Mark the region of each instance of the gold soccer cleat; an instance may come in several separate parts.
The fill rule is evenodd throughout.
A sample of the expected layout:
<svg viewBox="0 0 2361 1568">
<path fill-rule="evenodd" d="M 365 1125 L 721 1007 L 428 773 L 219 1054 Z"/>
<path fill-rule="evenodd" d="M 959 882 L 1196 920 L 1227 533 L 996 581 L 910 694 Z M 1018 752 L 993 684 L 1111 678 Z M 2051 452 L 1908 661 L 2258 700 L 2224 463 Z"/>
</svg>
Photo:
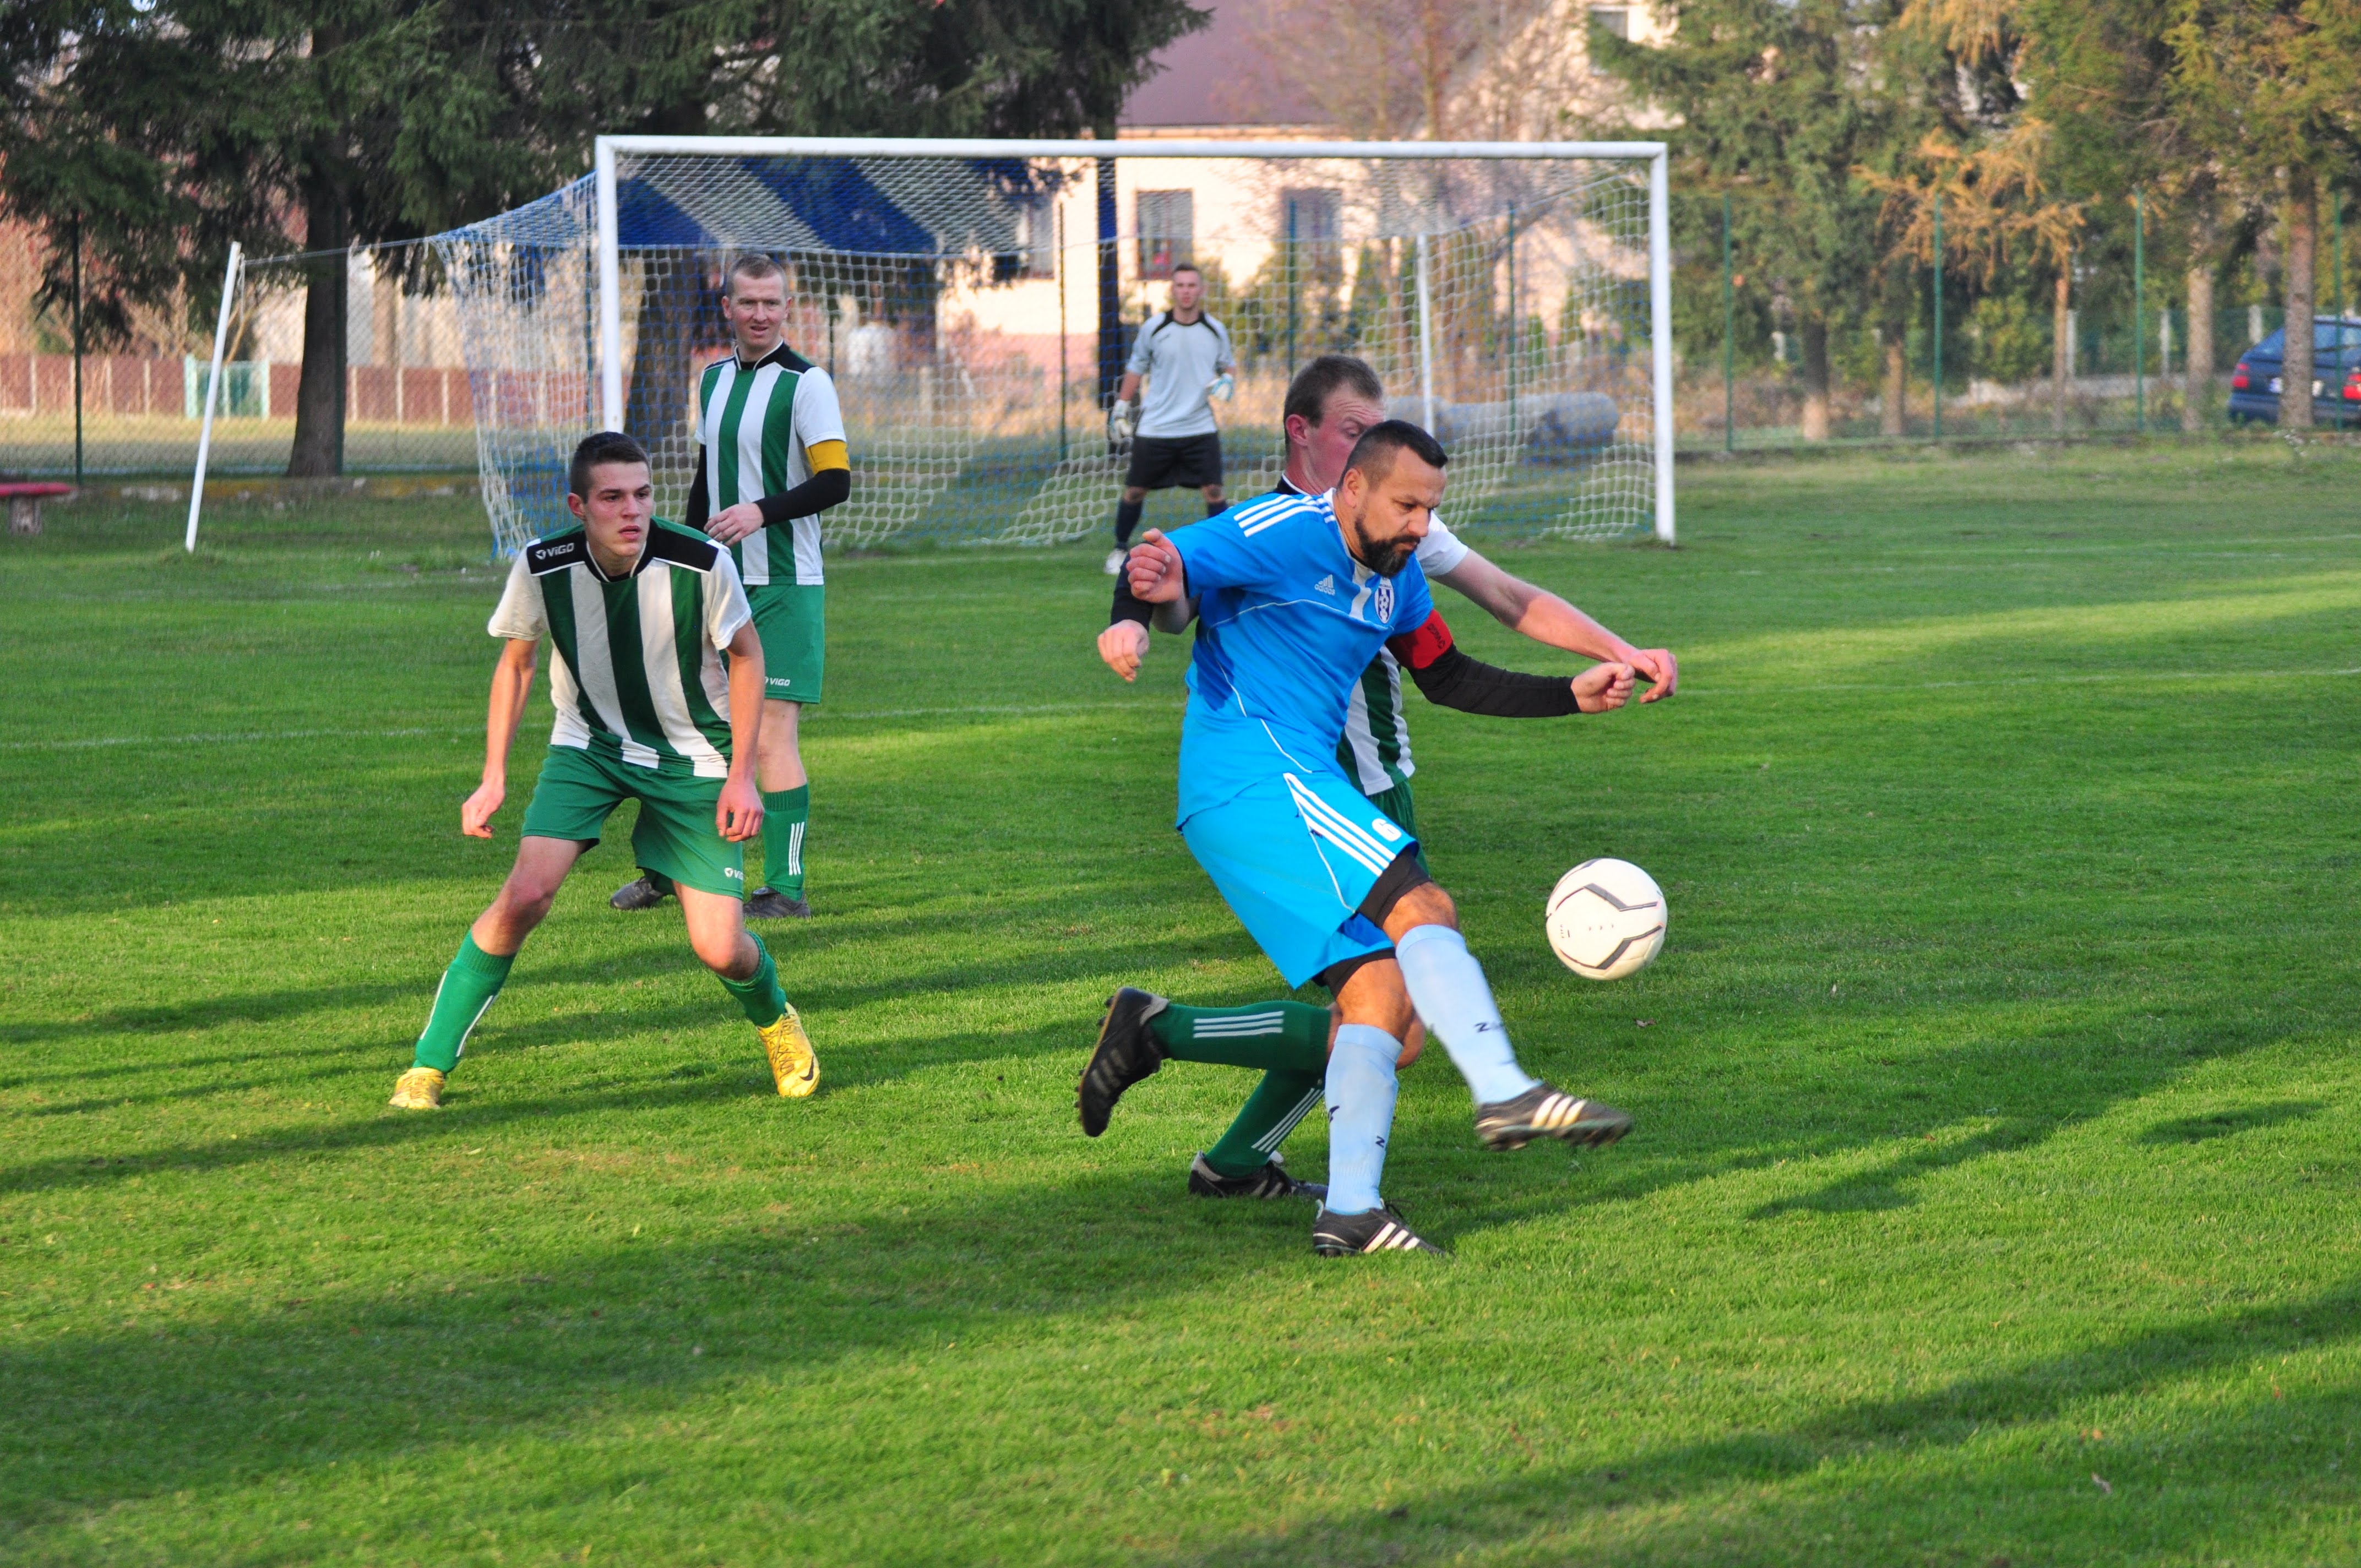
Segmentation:
<svg viewBox="0 0 2361 1568">
<path fill-rule="evenodd" d="M 816 1055 L 795 1007 L 788 1005 L 776 1022 L 758 1032 L 772 1068 L 779 1095 L 787 1098 L 809 1097 L 816 1090 L 819 1074 Z"/>
<path fill-rule="evenodd" d="M 392 1107 L 409 1110 L 438 1110 L 447 1076 L 442 1070 L 423 1067 L 414 1067 L 401 1075 L 394 1095 L 389 1102 Z"/>
</svg>

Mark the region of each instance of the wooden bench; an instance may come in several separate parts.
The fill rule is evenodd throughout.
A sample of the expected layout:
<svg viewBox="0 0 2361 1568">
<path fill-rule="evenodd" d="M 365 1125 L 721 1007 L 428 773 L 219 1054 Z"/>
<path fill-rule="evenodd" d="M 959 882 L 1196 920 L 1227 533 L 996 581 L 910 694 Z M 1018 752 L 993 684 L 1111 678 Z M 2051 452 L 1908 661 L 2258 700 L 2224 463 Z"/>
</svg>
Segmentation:
<svg viewBox="0 0 2361 1568">
<path fill-rule="evenodd" d="M 52 482 L 0 481 L 0 499 L 5 499 L 8 508 L 9 532 L 12 536 L 31 536 L 42 533 L 41 504 L 44 499 L 72 497 L 75 488 L 67 484 Z"/>
</svg>

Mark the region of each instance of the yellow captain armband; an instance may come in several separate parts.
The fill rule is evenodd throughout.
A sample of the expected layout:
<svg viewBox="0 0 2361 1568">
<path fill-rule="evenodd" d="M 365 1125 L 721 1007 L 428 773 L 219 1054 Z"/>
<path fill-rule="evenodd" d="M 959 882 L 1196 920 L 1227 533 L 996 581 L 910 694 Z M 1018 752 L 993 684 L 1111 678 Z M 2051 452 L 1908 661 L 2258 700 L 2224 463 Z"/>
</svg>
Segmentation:
<svg viewBox="0 0 2361 1568">
<path fill-rule="evenodd" d="M 831 469 L 849 470 L 850 466 L 847 444 L 841 440 L 829 440 L 815 443 L 809 446 L 807 453 L 811 471 L 815 474 Z"/>
</svg>

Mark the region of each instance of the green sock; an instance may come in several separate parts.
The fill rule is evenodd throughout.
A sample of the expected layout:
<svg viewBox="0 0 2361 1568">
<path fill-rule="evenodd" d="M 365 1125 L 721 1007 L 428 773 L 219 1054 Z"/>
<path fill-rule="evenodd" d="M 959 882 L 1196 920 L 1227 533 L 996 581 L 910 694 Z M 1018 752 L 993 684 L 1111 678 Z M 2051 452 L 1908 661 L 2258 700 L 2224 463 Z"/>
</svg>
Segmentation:
<svg viewBox="0 0 2361 1568">
<path fill-rule="evenodd" d="M 1214 1170 L 1227 1177 L 1246 1177 L 1261 1168 L 1306 1114 L 1321 1104 L 1324 1092 L 1324 1070 L 1286 1069 L 1268 1070 L 1223 1137 L 1204 1157 Z"/>
<path fill-rule="evenodd" d="M 788 790 L 762 792 L 764 808 L 765 885 L 790 899 L 801 899 L 805 882 L 803 848 L 809 814 L 809 784 Z"/>
<path fill-rule="evenodd" d="M 786 1004 L 772 956 L 758 938 L 752 938 L 758 949 L 759 962 L 755 972 L 741 981 L 717 975 L 724 988 L 738 1001 L 750 1022 L 759 1028 L 767 1027 L 783 1016 Z"/>
<path fill-rule="evenodd" d="M 1329 1009 L 1304 1003 L 1282 1001 L 1228 1007 L 1193 1007 L 1174 1003 L 1150 1020 L 1149 1029 L 1168 1055 L 1176 1059 L 1273 1069 L 1284 1069 L 1324 1074 L 1331 1022 Z"/>
<path fill-rule="evenodd" d="M 676 894 L 676 887 L 673 880 L 662 873 L 642 868 L 642 873 L 653 889 L 661 894 L 671 895 Z"/>
<path fill-rule="evenodd" d="M 428 1023 L 417 1043 L 413 1065 L 449 1072 L 455 1069 L 469 1033 L 498 995 L 514 962 L 514 956 L 489 955 L 478 947 L 470 932 L 464 939 L 439 985 Z"/>
</svg>

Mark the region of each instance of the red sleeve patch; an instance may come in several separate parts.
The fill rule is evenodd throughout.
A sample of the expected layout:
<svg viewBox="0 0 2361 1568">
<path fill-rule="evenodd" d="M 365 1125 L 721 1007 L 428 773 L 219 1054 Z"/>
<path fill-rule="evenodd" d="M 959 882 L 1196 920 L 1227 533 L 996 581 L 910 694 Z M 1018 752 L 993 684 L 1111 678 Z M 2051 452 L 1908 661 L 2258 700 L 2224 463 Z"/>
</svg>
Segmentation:
<svg viewBox="0 0 2361 1568">
<path fill-rule="evenodd" d="M 1452 633 L 1439 611 L 1433 611 L 1425 622 L 1412 631 L 1397 635 L 1389 639 L 1387 645 L 1398 661 L 1415 670 L 1426 669 L 1451 651 L 1454 645 Z"/>
</svg>

